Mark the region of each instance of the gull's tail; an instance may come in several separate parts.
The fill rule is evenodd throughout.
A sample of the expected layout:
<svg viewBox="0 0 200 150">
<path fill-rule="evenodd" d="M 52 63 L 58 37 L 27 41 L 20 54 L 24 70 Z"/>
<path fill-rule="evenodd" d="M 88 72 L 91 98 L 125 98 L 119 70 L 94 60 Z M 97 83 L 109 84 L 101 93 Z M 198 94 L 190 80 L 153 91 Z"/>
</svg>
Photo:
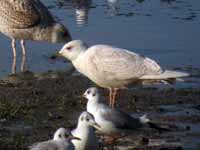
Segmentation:
<svg viewBox="0 0 200 150">
<path fill-rule="evenodd" d="M 163 72 L 159 74 L 156 74 L 152 75 L 154 74 L 146 75 L 143 76 L 139 79 L 150 80 L 159 80 L 172 79 L 177 78 L 188 77 L 189 75 L 188 73 L 176 71 L 166 70 L 164 71 Z"/>
<path fill-rule="evenodd" d="M 151 128 L 158 130 L 159 132 L 166 131 L 172 131 L 168 128 L 162 127 L 161 126 L 154 123 L 150 121 L 151 120 L 147 117 L 146 113 L 145 115 L 141 116 L 139 119 L 142 124 L 146 125 Z"/>
<path fill-rule="evenodd" d="M 140 117 L 139 118 L 139 119 L 142 124 L 146 124 L 146 123 L 150 122 L 150 120 L 147 116 L 146 114 Z"/>
</svg>

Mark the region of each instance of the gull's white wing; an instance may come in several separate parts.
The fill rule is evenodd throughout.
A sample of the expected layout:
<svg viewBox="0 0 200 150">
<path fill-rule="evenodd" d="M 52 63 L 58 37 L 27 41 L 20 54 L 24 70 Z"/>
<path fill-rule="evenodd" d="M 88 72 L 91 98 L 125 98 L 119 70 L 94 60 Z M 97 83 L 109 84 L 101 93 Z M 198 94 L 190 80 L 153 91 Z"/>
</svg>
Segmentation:
<svg viewBox="0 0 200 150">
<path fill-rule="evenodd" d="M 157 74 L 161 72 L 161 69 L 159 65 L 154 61 L 150 59 L 136 53 L 128 51 L 124 49 L 121 49 L 105 45 L 97 45 L 88 49 L 86 52 L 88 56 L 87 57 L 88 63 L 87 61 L 88 68 L 91 68 L 93 72 L 99 75 L 99 76 L 103 76 L 108 79 L 118 80 L 122 80 L 137 79 L 146 74 Z"/>
</svg>

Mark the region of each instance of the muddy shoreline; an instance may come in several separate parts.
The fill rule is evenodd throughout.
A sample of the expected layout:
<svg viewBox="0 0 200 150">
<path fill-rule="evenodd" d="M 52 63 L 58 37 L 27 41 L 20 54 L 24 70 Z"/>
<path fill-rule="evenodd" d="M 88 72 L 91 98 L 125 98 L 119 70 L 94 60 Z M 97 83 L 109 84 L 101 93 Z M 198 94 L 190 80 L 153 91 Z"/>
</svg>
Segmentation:
<svg viewBox="0 0 200 150">
<path fill-rule="evenodd" d="M 76 124 L 77 118 L 81 111 L 85 110 L 86 101 L 81 96 L 87 87 L 96 86 L 86 78 L 81 75 L 74 73 L 74 69 L 64 72 L 50 72 L 39 74 L 34 74 L 29 72 L 15 76 L 9 76 L 0 81 L 0 149 L 9 150 L 13 150 L 26 149 L 28 145 L 38 141 L 46 140 L 52 137 L 54 131 L 59 127 L 63 126 L 68 128 L 72 128 Z M 153 121 L 163 125 L 166 125 L 172 129 L 172 132 L 168 133 L 158 133 L 154 131 L 143 132 L 123 139 L 112 145 L 107 145 L 101 143 L 102 149 L 115 149 L 119 150 L 130 149 L 166 150 L 179 149 L 200 149 L 200 142 L 197 141 L 200 139 L 200 88 L 181 88 L 177 89 L 169 87 L 170 88 L 159 89 L 155 87 L 139 87 L 121 91 L 117 101 L 117 107 L 137 116 L 144 114 L 147 114 Z M 108 92 L 104 89 L 101 89 L 106 103 L 107 101 Z M 143 142 L 147 140 L 147 143 Z"/>
</svg>

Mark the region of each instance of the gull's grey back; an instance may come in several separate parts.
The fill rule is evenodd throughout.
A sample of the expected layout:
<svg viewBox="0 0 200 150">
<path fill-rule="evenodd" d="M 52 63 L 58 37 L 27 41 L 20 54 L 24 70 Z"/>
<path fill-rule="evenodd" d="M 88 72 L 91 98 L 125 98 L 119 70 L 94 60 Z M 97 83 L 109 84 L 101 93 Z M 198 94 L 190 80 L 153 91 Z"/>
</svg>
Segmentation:
<svg viewBox="0 0 200 150">
<path fill-rule="evenodd" d="M 128 129 L 132 130 L 137 129 L 143 127 L 143 125 L 140 120 L 141 119 L 135 118 L 134 118 L 128 114 L 120 110 L 114 109 L 107 109 L 103 115 L 104 119 L 105 119 L 112 122 L 116 128 L 130 130 Z"/>
</svg>

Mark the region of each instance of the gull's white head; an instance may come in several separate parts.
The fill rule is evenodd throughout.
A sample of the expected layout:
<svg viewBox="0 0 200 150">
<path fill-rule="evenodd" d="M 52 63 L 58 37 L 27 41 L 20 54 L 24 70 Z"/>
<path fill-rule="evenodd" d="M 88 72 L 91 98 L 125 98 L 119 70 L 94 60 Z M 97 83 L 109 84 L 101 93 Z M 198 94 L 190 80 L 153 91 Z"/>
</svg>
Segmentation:
<svg viewBox="0 0 200 150">
<path fill-rule="evenodd" d="M 91 113 L 84 111 L 84 113 L 83 111 L 79 117 L 78 124 L 78 126 L 93 127 L 97 129 L 101 128 L 99 124 L 97 124 L 94 117 Z"/>
<path fill-rule="evenodd" d="M 81 139 L 73 136 L 72 136 L 71 132 L 68 130 L 64 128 L 59 128 L 54 134 L 54 138 L 52 139 L 58 141 L 62 140 L 66 140 L 66 139 L 70 140 L 75 139 L 79 140 Z"/>
<path fill-rule="evenodd" d="M 79 55 L 79 54 L 83 52 L 87 49 L 87 45 L 82 41 L 80 40 L 74 40 L 72 41 L 71 41 L 65 44 L 59 52 L 59 56 L 60 55 L 72 61 L 76 59 Z"/>
<path fill-rule="evenodd" d="M 99 95 L 100 97 L 98 89 L 95 87 L 91 87 L 89 88 L 85 91 L 83 95 L 88 101 L 88 102 L 92 102 L 93 101 L 98 102 L 99 100 Z"/>
</svg>

